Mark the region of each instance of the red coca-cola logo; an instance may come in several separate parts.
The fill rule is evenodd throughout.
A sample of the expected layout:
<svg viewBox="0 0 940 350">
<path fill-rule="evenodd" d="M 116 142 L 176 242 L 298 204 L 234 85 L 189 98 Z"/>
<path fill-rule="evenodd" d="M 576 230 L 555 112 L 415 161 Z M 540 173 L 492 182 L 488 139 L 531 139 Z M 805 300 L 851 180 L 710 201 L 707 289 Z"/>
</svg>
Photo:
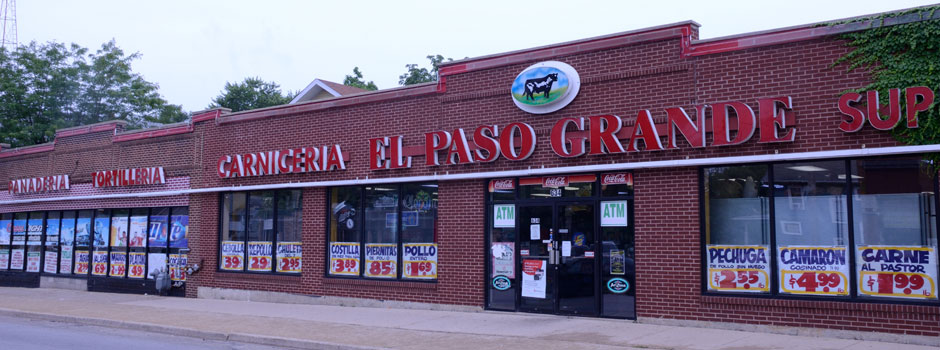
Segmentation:
<svg viewBox="0 0 940 350">
<path fill-rule="evenodd" d="M 604 174 L 602 178 L 602 185 L 623 184 L 628 184 L 627 179 L 627 173 L 618 173 L 616 174 Z"/>
<path fill-rule="evenodd" d="M 566 186 L 569 184 L 567 176 L 557 176 L 553 177 L 547 177 L 543 178 L 543 187 L 561 187 Z"/>
<path fill-rule="evenodd" d="M 503 179 L 499 180 L 493 180 L 493 186 L 495 190 L 509 190 L 514 189 L 514 183 L 512 179 Z"/>
</svg>

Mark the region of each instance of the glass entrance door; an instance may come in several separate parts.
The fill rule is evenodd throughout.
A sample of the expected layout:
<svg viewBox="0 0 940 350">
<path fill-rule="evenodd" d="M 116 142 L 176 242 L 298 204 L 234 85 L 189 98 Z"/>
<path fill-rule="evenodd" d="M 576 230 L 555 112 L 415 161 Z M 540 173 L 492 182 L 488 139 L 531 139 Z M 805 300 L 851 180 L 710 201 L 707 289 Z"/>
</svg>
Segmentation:
<svg viewBox="0 0 940 350">
<path fill-rule="evenodd" d="M 595 276 L 596 270 L 594 222 L 594 203 L 580 203 L 578 204 L 559 204 L 555 205 L 556 221 L 556 228 L 554 238 L 555 246 L 559 248 L 556 254 L 555 265 L 557 272 L 558 296 L 558 313 L 585 315 L 596 315 L 596 289 Z"/>
<path fill-rule="evenodd" d="M 521 234 L 519 247 L 521 286 L 520 310 L 529 312 L 552 313 L 556 312 L 555 269 L 553 264 L 555 252 L 551 238 L 553 234 L 553 206 L 547 205 L 545 206 L 524 206 L 520 208 L 520 230 Z"/>
</svg>

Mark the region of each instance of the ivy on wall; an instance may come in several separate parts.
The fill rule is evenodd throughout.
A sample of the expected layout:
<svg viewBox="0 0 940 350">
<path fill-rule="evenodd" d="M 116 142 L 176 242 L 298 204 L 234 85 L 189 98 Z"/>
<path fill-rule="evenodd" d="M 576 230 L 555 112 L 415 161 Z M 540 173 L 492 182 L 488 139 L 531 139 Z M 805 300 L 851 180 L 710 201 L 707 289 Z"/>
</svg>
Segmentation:
<svg viewBox="0 0 940 350">
<path fill-rule="evenodd" d="M 940 20 L 934 17 L 936 11 L 940 10 L 940 6 L 932 6 L 885 14 L 875 17 L 854 19 L 849 22 L 860 22 L 871 21 L 872 29 L 852 32 L 839 36 L 855 49 L 833 63 L 833 67 L 844 63 L 849 71 L 861 68 L 871 71 L 872 83 L 854 92 L 862 93 L 871 90 L 879 90 L 880 105 L 888 105 L 888 90 L 894 88 L 902 89 L 900 126 L 893 128 L 893 136 L 899 141 L 909 145 L 940 144 L 940 96 L 936 96 L 934 102 L 927 111 L 918 113 L 919 128 L 911 129 L 906 128 L 904 88 L 914 86 L 927 86 L 935 92 L 940 91 L 940 28 Z M 897 17 L 915 17 L 921 19 L 907 23 L 884 26 L 886 19 Z M 926 158 L 932 161 L 934 171 L 940 164 L 940 154 L 930 154 Z M 844 24 L 832 23 L 828 25 Z"/>
</svg>

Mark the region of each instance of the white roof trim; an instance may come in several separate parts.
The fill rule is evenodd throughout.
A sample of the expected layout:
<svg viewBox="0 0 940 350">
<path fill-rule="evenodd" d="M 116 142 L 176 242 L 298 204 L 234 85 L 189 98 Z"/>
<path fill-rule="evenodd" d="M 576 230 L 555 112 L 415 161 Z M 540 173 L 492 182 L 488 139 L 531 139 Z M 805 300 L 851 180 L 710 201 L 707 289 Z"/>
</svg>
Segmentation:
<svg viewBox="0 0 940 350">
<path fill-rule="evenodd" d="M 301 102 L 306 102 L 305 98 L 316 96 L 319 92 L 311 94 L 312 91 L 315 91 L 314 88 L 318 88 L 329 93 L 335 97 L 341 96 L 342 95 L 318 79 L 314 79 L 314 80 L 291 100 L 289 104 L 295 104 Z"/>
<path fill-rule="evenodd" d="M 275 189 L 378 184 L 430 181 L 446 181 L 493 178 L 534 176 L 567 173 L 597 172 L 714 165 L 724 165 L 748 163 L 759 163 L 837 158 L 897 155 L 940 152 L 940 144 L 929 145 L 903 146 L 790 153 L 689 159 L 618 163 L 544 168 L 450 174 L 446 171 L 442 174 L 418 176 L 386 178 L 372 178 L 328 181 L 296 182 L 242 186 L 231 186 L 168 191 L 43 198 L 6 201 L 0 206 L 30 203 L 79 200 L 123 198 L 135 198 L 156 197 L 202 193 L 237 191 L 249 191 Z"/>
</svg>

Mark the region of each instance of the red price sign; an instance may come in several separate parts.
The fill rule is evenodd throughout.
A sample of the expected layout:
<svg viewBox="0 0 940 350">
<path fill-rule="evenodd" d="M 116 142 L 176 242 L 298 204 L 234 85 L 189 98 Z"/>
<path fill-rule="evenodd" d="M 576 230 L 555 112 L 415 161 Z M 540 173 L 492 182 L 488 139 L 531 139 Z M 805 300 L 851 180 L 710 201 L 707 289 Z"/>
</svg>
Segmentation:
<svg viewBox="0 0 940 350">
<path fill-rule="evenodd" d="M 87 274 L 88 272 L 88 263 L 86 262 L 77 262 L 75 266 L 75 274 Z"/>
<path fill-rule="evenodd" d="M 346 275 L 359 275 L 359 260 L 352 258 L 332 258 L 331 261 L 331 274 Z"/>
<path fill-rule="evenodd" d="M 130 274 L 129 275 L 130 278 L 143 278 L 144 276 L 144 266 L 140 265 L 132 265 L 129 270 Z"/>
<path fill-rule="evenodd" d="M 368 267 L 366 271 L 366 276 L 372 277 L 393 278 L 396 276 L 396 261 L 370 261 Z"/>
<path fill-rule="evenodd" d="M 783 270 L 781 273 L 781 288 L 785 293 L 804 294 L 848 295 L 847 284 L 848 282 L 846 276 L 837 271 L 793 271 Z"/>
<path fill-rule="evenodd" d="M 860 290 L 863 294 L 874 296 L 888 296 L 933 299 L 936 298 L 936 286 L 934 281 L 928 275 L 919 273 L 891 272 L 881 272 L 861 271 L 861 275 L 859 280 Z"/>
<path fill-rule="evenodd" d="M 406 277 L 415 277 L 436 278 L 436 265 L 432 262 L 428 261 L 426 262 L 410 262 L 405 264 L 405 271 Z"/>
<path fill-rule="evenodd" d="M 769 291 L 768 277 L 765 271 L 754 269 L 709 269 L 709 286 L 713 289 L 717 290 L 750 292 Z"/>
<path fill-rule="evenodd" d="M 297 273 L 301 272 L 301 258 L 297 257 L 280 257 L 277 268 L 277 272 L 288 272 Z"/>
<path fill-rule="evenodd" d="M 110 276 L 115 277 L 122 277 L 125 275 L 126 267 L 123 265 L 111 265 L 110 274 Z"/>
<path fill-rule="evenodd" d="M 242 270 L 243 264 L 242 258 L 239 256 L 223 256 L 222 267 L 223 270 Z"/>
<path fill-rule="evenodd" d="M 105 263 L 94 262 L 92 272 L 93 275 L 104 276 L 107 274 L 107 267 Z"/>
<path fill-rule="evenodd" d="M 266 256 L 254 256 L 249 258 L 249 264 L 248 271 L 270 271 L 271 267 L 271 258 Z"/>
</svg>

